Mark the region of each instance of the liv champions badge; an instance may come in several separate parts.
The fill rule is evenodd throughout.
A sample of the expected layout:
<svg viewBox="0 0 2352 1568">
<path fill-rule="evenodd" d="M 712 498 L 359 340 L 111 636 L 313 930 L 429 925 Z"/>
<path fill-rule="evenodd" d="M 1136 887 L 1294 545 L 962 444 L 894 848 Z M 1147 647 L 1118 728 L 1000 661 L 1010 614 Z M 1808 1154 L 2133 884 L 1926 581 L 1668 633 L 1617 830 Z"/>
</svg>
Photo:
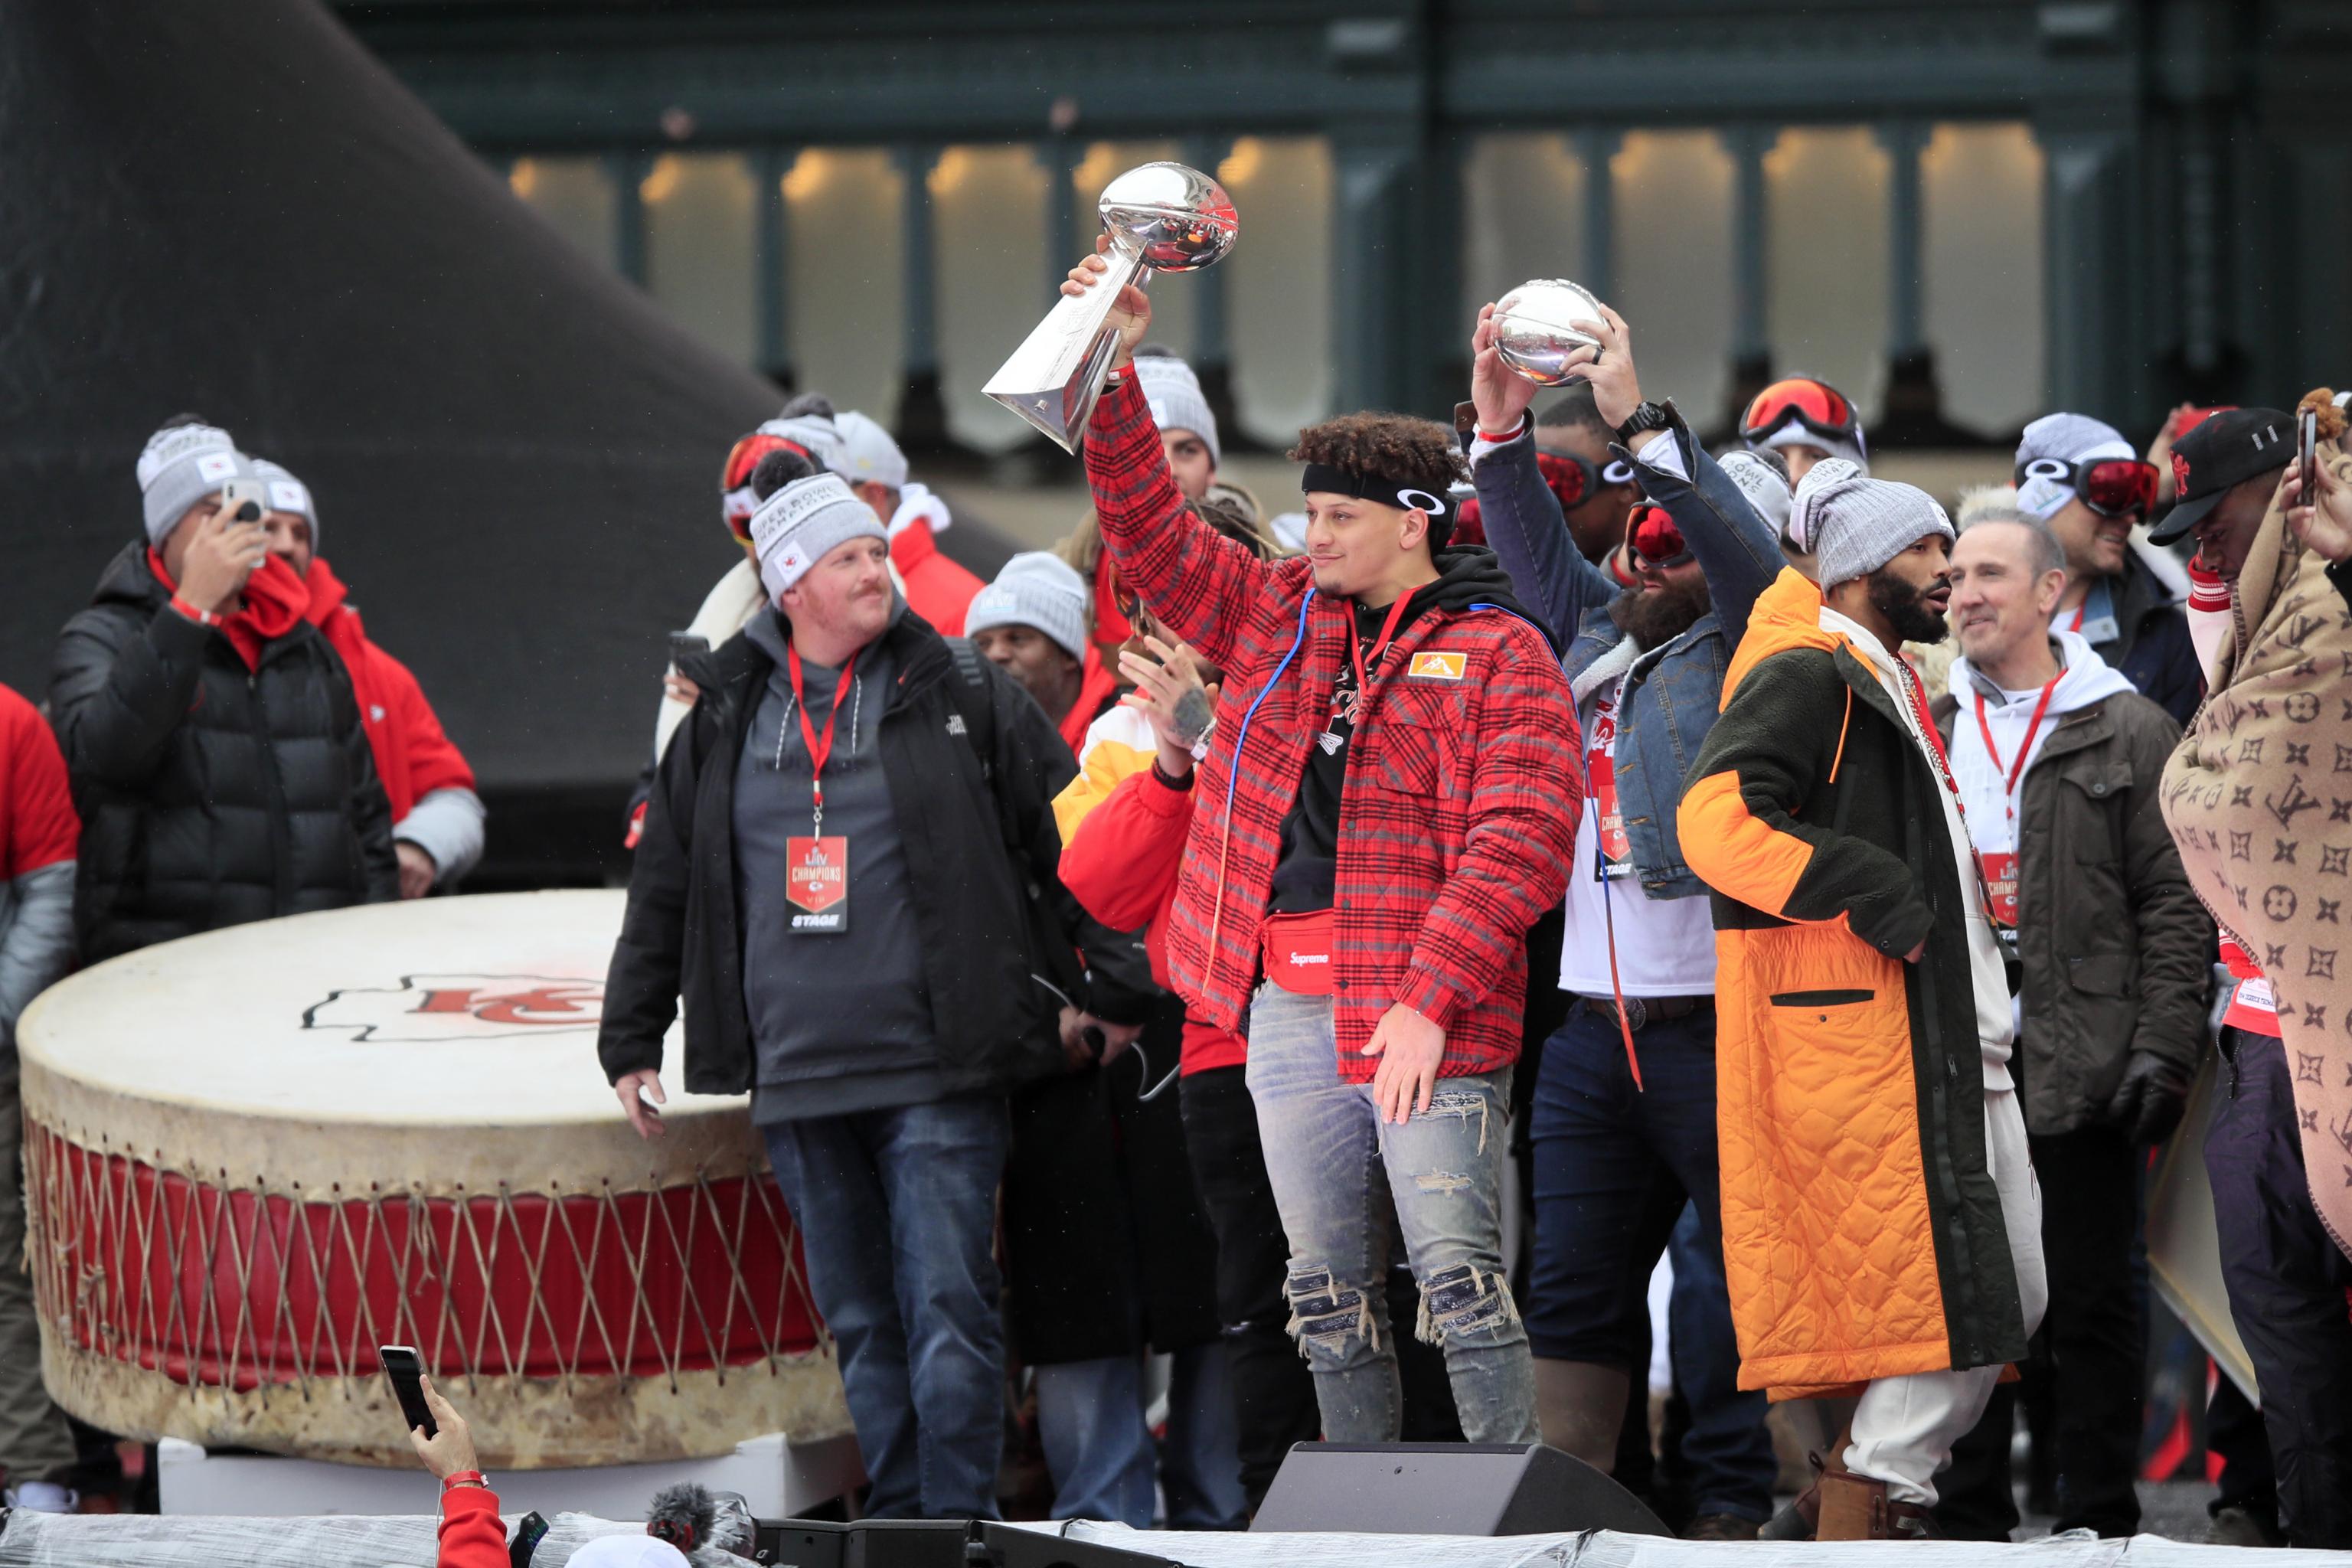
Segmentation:
<svg viewBox="0 0 2352 1568">
<path fill-rule="evenodd" d="M 847 931 L 846 875 L 848 857 L 846 838 L 843 836 L 795 836 L 787 839 L 788 875 L 787 898 L 793 909 L 790 925 L 794 933 L 842 933 Z"/>
</svg>

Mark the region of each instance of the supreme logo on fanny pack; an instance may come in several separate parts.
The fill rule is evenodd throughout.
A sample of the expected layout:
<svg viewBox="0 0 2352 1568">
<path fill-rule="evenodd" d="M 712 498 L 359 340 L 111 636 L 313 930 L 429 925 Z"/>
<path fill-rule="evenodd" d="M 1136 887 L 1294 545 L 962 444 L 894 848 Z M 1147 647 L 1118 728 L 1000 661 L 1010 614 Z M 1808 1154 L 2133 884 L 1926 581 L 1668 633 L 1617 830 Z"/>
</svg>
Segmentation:
<svg viewBox="0 0 2352 1568">
<path fill-rule="evenodd" d="M 1267 978 L 1283 990 L 1298 994 L 1327 995 L 1332 994 L 1331 963 L 1331 910 L 1270 915 L 1262 932 L 1262 960 Z"/>
</svg>

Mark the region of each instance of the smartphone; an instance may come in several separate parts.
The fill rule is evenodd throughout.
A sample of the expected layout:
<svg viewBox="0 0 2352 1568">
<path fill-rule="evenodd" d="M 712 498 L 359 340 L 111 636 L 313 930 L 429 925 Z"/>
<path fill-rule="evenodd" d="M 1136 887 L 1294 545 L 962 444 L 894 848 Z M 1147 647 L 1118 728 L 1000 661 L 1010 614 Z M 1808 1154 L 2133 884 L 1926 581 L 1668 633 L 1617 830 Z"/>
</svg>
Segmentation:
<svg viewBox="0 0 2352 1568">
<path fill-rule="evenodd" d="M 685 631 L 673 631 L 668 636 L 669 659 L 674 668 L 685 657 L 709 652 L 711 646 L 709 637 Z"/>
<path fill-rule="evenodd" d="M 2315 470 L 2316 410 L 2305 409 L 2298 413 L 2299 494 L 2296 505 L 2310 508 L 2315 501 Z"/>
<path fill-rule="evenodd" d="M 421 1383 L 424 1368 L 415 1348 L 400 1345 L 379 1346 L 380 1361 L 399 1402 L 404 1420 L 404 1429 L 412 1431 L 421 1426 L 428 1439 L 437 1436 L 437 1426 L 424 1397 Z"/>
<path fill-rule="evenodd" d="M 536 1550 L 549 1531 L 549 1523 L 541 1514 L 535 1510 L 525 1515 L 517 1526 L 514 1535 L 509 1544 L 509 1568 L 530 1568 Z"/>
<path fill-rule="evenodd" d="M 223 484 L 221 491 L 223 506 L 232 509 L 232 517 L 239 522 L 258 522 L 270 507 L 268 481 L 257 479 L 230 479 Z"/>
</svg>

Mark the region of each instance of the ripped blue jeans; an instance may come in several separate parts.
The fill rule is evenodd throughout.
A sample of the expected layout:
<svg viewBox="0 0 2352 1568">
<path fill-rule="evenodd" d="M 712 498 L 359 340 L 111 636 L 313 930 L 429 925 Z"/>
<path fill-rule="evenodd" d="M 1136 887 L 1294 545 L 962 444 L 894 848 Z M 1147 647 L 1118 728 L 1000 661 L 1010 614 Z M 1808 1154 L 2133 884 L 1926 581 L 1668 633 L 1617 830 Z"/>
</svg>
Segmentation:
<svg viewBox="0 0 2352 1568">
<path fill-rule="evenodd" d="M 1340 1081 L 1331 999 L 1292 994 L 1267 983 L 1252 1004 L 1246 1079 L 1256 1110 L 1266 1166 L 1291 1250 L 1286 1288 L 1293 1331 L 1313 1374 L 1327 1441 L 1393 1442 L 1401 1431 L 1402 1394 L 1383 1289 L 1392 1235 L 1400 1233 L 1422 1296 L 1416 1335 L 1443 1348 L 1465 1436 L 1474 1444 L 1538 1441 L 1531 1352 L 1501 1262 L 1501 1169 L 1507 1156 L 1509 1073 L 1441 1079 L 1429 1109 L 1399 1126 L 1378 1121 L 1370 1085 Z"/>
</svg>

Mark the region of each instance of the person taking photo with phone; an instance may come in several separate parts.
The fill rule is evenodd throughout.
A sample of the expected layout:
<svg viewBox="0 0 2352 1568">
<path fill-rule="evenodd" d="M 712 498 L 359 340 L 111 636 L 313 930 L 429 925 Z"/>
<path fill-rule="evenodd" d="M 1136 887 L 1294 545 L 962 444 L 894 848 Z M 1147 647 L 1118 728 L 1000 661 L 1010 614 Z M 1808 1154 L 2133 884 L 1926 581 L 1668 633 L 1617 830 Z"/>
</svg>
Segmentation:
<svg viewBox="0 0 2352 1568">
<path fill-rule="evenodd" d="M 310 602 L 302 579 L 268 549 L 267 486 L 227 433 L 186 416 L 156 431 L 137 460 L 145 534 L 124 547 L 102 574 L 90 606 L 68 620 L 52 657 L 48 705 L 81 817 L 76 901 L 77 946 L 85 965 L 165 940 L 247 921 L 398 898 L 399 876 L 389 808 L 346 665 L 305 615 Z"/>
<path fill-rule="evenodd" d="M 1525 992 L 1524 932 L 1559 897 L 1581 789 L 1563 758 L 1577 746 L 1575 716 L 1556 655 L 1486 549 L 1445 547 L 1461 459 L 1448 427 L 1397 415 L 1357 414 L 1302 430 L 1297 447 L 1308 520 L 1305 559 L 1264 563 L 1188 510 L 1130 361 L 1151 317 L 1149 298 L 1130 285 L 1115 302 L 1112 377 L 1091 418 L 1084 455 L 1102 534 L 1117 571 L 1168 628 L 1225 672 L 1167 944 L 1171 979 L 1202 1018 L 1228 1030 L 1249 1019 L 1247 1079 L 1291 1254 L 1286 1292 L 1331 1441 L 1394 1441 L 1402 1421 L 1400 1382 L 1383 1287 L 1392 1223 L 1401 1230 L 1421 1294 L 1419 1337 L 1443 1345 L 1464 1433 L 1473 1442 L 1530 1442 L 1538 1436 L 1528 1337 L 1502 1272 L 1500 1173 Z M 1069 271 L 1066 293 L 1099 287 L 1107 264 L 1096 255 Z"/>
</svg>

